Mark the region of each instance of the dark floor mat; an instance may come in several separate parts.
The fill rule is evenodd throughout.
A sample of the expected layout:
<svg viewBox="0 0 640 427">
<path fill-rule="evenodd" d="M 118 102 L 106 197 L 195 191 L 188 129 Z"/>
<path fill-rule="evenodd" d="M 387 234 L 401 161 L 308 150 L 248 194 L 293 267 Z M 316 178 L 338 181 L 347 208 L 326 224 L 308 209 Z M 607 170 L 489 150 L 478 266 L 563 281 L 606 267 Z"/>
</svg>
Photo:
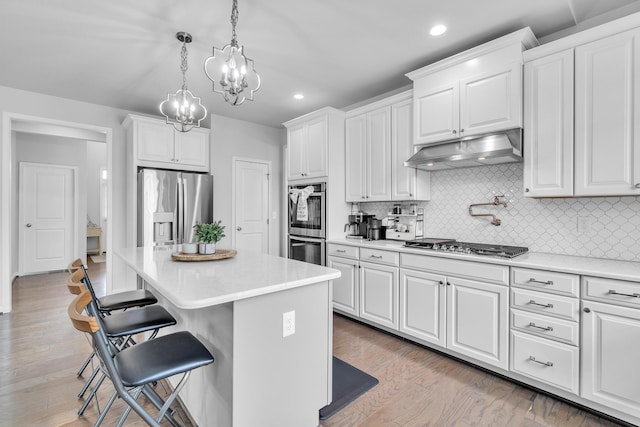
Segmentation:
<svg viewBox="0 0 640 427">
<path fill-rule="evenodd" d="M 327 419 L 345 407 L 361 395 L 379 383 L 377 379 L 334 356 L 333 359 L 333 400 L 331 404 L 320 409 L 320 420 Z"/>
</svg>

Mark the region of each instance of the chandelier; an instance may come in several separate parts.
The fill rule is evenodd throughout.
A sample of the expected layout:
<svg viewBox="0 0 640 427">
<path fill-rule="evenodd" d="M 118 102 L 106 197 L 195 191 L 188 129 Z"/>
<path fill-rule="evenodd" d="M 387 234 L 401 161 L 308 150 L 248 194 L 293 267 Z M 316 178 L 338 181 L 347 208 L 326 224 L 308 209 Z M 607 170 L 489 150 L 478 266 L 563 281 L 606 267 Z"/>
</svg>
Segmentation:
<svg viewBox="0 0 640 427">
<path fill-rule="evenodd" d="M 186 72 L 188 68 L 186 44 L 192 42 L 192 37 L 189 33 L 183 32 L 178 32 L 175 37 L 182 43 L 181 56 L 181 70 L 183 79 L 182 88 L 173 94 L 168 94 L 167 99 L 162 102 L 159 107 L 160 111 L 166 118 L 166 123 L 173 125 L 175 129 L 181 132 L 187 132 L 195 127 L 199 127 L 201 121 L 207 116 L 207 109 L 200 103 L 200 98 L 195 96 L 187 89 Z"/>
<path fill-rule="evenodd" d="M 259 76 L 254 68 L 254 61 L 244 56 L 244 46 L 239 46 L 237 41 L 236 32 L 236 27 L 238 19 L 238 15 L 237 0 L 233 0 L 231 17 L 232 31 L 232 38 L 230 43 L 221 49 L 213 47 L 213 55 L 205 60 L 204 66 L 206 75 L 213 83 L 213 91 L 223 95 L 226 102 L 232 105 L 240 105 L 246 100 L 253 100 L 254 92 L 258 90 L 261 82 Z"/>
</svg>

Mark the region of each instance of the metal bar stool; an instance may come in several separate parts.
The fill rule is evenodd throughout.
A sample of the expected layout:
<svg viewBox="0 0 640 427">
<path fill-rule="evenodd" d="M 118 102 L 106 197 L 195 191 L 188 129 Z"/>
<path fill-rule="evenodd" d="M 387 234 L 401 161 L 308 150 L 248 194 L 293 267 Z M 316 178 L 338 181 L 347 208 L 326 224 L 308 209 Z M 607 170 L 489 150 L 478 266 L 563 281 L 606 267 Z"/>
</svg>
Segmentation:
<svg viewBox="0 0 640 427">
<path fill-rule="evenodd" d="M 70 304 L 68 313 L 73 325 L 78 330 L 92 334 L 96 352 L 115 388 L 115 391 L 96 422 L 98 426 L 117 397 L 121 398 L 129 405 L 117 424 L 121 427 L 132 408 L 150 426 L 159 427 L 160 420 L 166 417 L 172 425 L 177 425 L 169 409 L 188 379 L 190 372 L 197 368 L 213 363 L 214 358 L 202 343 L 190 333 L 185 331 L 170 334 L 123 349 L 118 351 L 105 333 L 103 319 L 89 291 L 83 290 Z M 164 401 L 150 385 L 163 379 L 182 373 L 182 377 L 171 394 Z M 136 400 L 143 393 L 159 411 L 155 419 Z M 85 309 L 90 315 L 82 314 Z"/>
</svg>

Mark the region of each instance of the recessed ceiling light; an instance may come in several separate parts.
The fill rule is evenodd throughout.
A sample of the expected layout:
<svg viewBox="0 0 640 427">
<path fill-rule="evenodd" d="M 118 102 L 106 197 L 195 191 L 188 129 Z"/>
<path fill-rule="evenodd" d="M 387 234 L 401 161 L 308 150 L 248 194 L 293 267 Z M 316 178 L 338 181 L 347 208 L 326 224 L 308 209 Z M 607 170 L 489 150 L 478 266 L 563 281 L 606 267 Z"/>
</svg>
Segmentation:
<svg viewBox="0 0 640 427">
<path fill-rule="evenodd" d="M 481 161 L 487 159 L 484 157 L 478 157 L 477 160 Z"/>
<path fill-rule="evenodd" d="M 445 25 L 442 25 L 440 24 L 433 27 L 432 27 L 430 31 L 430 35 L 434 36 L 438 36 L 441 35 L 446 32 L 447 28 Z"/>
<path fill-rule="evenodd" d="M 301 100 L 304 99 L 304 95 L 300 93 L 297 93 L 293 95 L 293 98 L 297 100 Z"/>
</svg>

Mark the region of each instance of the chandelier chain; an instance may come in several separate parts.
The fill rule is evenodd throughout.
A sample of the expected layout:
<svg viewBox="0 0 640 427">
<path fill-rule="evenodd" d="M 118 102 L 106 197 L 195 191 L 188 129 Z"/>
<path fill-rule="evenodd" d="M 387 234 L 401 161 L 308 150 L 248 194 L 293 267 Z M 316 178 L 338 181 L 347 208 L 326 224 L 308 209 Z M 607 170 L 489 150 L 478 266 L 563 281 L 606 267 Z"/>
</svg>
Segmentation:
<svg viewBox="0 0 640 427">
<path fill-rule="evenodd" d="M 186 41 L 184 41 L 182 46 L 181 53 L 181 69 L 183 77 L 183 81 L 182 90 L 186 90 L 187 86 L 186 81 L 186 72 L 188 68 L 188 64 L 187 59 L 188 54 L 186 46 Z"/>
<path fill-rule="evenodd" d="M 238 20 L 238 14 L 239 16 L 237 5 L 237 0 L 233 0 L 231 16 L 232 32 L 232 36 L 231 45 L 235 47 L 237 47 L 236 27 Z"/>
</svg>

